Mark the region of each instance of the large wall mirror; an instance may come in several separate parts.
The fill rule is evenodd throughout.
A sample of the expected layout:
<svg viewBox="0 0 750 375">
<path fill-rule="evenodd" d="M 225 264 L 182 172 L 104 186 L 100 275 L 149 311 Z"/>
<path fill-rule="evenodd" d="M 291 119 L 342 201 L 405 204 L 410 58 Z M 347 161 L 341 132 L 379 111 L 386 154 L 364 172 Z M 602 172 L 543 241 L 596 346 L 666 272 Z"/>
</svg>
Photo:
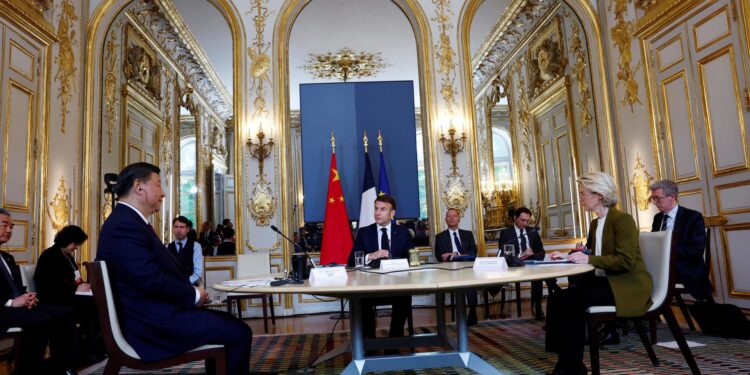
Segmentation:
<svg viewBox="0 0 750 375">
<path fill-rule="evenodd" d="M 602 170 L 599 146 L 597 116 L 594 106 L 589 45 L 580 19 L 565 1 L 557 0 L 534 5 L 528 4 L 514 11 L 506 9 L 507 1 L 484 2 L 477 8 L 470 34 L 474 100 L 480 150 L 481 187 L 483 199 L 483 217 L 487 239 L 493 239 L 498 229 L 513 224 L 509 213 L 514 207 L 525 206 L 532 210 L 534 225 L 539 226 L 543 239 L 550 243 L 568 243 L 585 236 L 587 223 L 578 201 L 576 178 L 585 172 Z"/>
<path fill-rule="evenodd" d="M 165 243 L 172 240 L 171 220 L 178 215 L 187 216 L 193 223 L 196 231 L 200 231 L 203 223 L 208 222 L 213 230 L 225 219 L 235 222 L 234 193 L 234 166 L 229 162 L 234 132 L 234 82 L 233 37 L 223 1 L 196 0 L 186 1 L 158 0 L 149 1 L 138 0 L 127 3 L 118 3 L 122 8 L 109 24 L 103 39 L 100 83 L 101 125 L 100 134 L 102 138 L 99 161 L 100 173 L 116 172 L 129 163 L 144 161 L 160 166 L 163 187 L 167 195 L 159 213 L 150 219 Z M 105 219 L 110 209 L 102 202 L 103 211 L 99 223 Z"/>
<path fill-rule="evenodd" d="M 412 128 L 403 130 L 415 132 L 416 140 L 412 150 L 406 152 L 416 152 L 418 193 L 419 209 L 412 217 L 402 217 L 399 223 L 405 225 L 413 231 L 415 244 L 419 246 L 429 246 L 434 224 L 443 227 L 442 215 L 438 215 L 436 224 L 430 222 L 430 178 L 426 173 L 429 156 L 425 156 L 424 122 L 422 114 L 425 102 L 419 67 L 418 45 L 423 42 L 416 39 L 413 28 L 400 3 L 386 0 L 357 0 L 344 2 L 333 0 L 316 0 L 308 3 L 301 9 L 291 29 L 288 48 L 289 85 L 288 90 L 291 148 L 291 158 L 294 174 L 291 180 L 295 190 L 293 216 L 295 231 L 304 226 L 302 233 L 314 252 L 319 249 L 322 222 L 306 221 L 304 199 L 311 199 L 303 190 L 301 144 L 305 141 L 301 137 L 305 114 L 300 112 L 300 84 L 317 83 L 344 83 L 344 76 L 333 72 L 346 63 L 346 48 L 351 49 L 356 64 L 367 65 L 371 58 L 382 65 L 371 72 L 364 70 L 346 77 L 346 82 L 401 81 L 413 81 L 415 113 Z M 370 132 L 368 146 L 376 187 L 379 182 L 379 159 L 378 134 Z M 386 165 L 399 161 L 398 150 L 387 151 L 389 139 L 383 138 Z M 348 213 L 354 229 L 359 215 L 359 209 Z M 360 191 L 363 181 L 350 178 L 347 183 L 354 184 Z M 357 138 L 358 150 L 363 150 L 361 133 Z M 359 203 L 360 196 L 346 196 L 346 200 L 352 199 Z M 328 63 L 314 63 L 327 55 Z M 348 161 L 338 158 L 339 167 Z M 364 154 L 360 151 L 355 158 L 362 159 Z M 330 147 L 325 147 L 326 157 L 330 154 Z M 394 193 L 395 199 L 399 200 L 398 193 Z M 337 22 L 325 21 L 333 19 Z"/>
</svg>

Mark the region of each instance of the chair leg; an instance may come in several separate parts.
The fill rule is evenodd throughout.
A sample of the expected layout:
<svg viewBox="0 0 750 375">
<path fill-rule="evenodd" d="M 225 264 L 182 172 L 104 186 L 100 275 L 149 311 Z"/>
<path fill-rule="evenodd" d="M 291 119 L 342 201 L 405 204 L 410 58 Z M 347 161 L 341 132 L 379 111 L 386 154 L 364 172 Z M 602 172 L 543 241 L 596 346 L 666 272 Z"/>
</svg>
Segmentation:
<svg viewBox="0 0 750 375">
<path fill-rule="evenodd" d="M 413 309 L 410 308 L 409 311 L 407 319 L 407 326 L 410 337 L 411 336 L 415 335 L 414 334 L 413 313 Z"/>
<path fill-rule="evenodd" d="M 455 293 L 450 293 L 450 297 L 451 315 L 451 321 L 455 321 L 455 308 L 456 310 L 455 303 Z"/>
<path fill-rule="evenodd" d="M 226 355 L 223 351 L 221 354 L 214 357 L 210 357 L 205 359 L 206 374 L 207 373 L 218 375 L 226 375 L 227 371 L 226 366 Z"/>
<path fill-rule="evenodd" d="M 483 292 L 484 299 L 483 303 L 484 309 L 484 320 L 489 319 L 489 291 L 486 289 L 484 289 Z"/>
<path fill-rule="evenodd" d="M 114 361 L 112 357 L 109 357 L 105 366 L 103 373 L 103 375 L 118 375 L 121 367 L 121 364 L 120 364 L 115 361 Z"/>
<path fill-rule="evenodd" d="M 505 318 L 504 312 L 506 300 L 506 290 L 505 286 L 501 286 L 501 293 L 500 308 L 499 317 L 501 318 Z"/>
<path fill-rule="evenodd" d="M 666 306 L 662 312 L 673 335 L 679 346 L 682 353 L 693 375 L 700 375 L 701 373 L 682 332 L 670 307 Z"/>
<path fill-rule="evenodd" d="M 267 335 L 268 332 L 268 328 L 267 311 L 267 302 L 265 296 L 263 296 L 264 297 L 261 297 L 262 303 L 263 315 L 264 331 Z"/>
<path fill-rule="evenodd" d="M 268 295 L 268 301 L 270 306 L 270 310 L 272 322 L 272 323 L 275 327 L 275 314 L 274 309 L 273 298 L 271 294 Z"/>
<path fill-rule="evenodd" d="M 642 323 L 640 319 L 632 319 L 633 323 L 641 341 L 648 354 L 653 366 L 659 366 L 659 362 L 657 358 L 653 349 L 652 344 L 649 340 L 646 334 L 645 328 Z"/>
<path fill-rule="evenodd" d="M 600 375 L 599 354 L 599 337 L 597 327 L 597 320 L 593 316 L 589 315 L 587 320 L 588 326 L 588 332 L 590 353 L 591 371 L 592 375 Z"/>
<path fill-rule="evenodd" d="M 655 316 L 651 316 L 649 319 L 650 336 L 651 344 L 655 345 L 657 341 L 657 335 L 656 333 L 657 329 L 656 325 L 657 323 L 657 319 Z"/>
<path fill-rule="evenodd" d="M 517 316 L 517 317 L 521 317 L 521 292 L 520 283 L 515 283 L 516 293 Z"/>
<path fill-rule="evenodd" d="M 695 332 L 695 327 L 689 312 L 685 303 L 680 293 L 675 293 L 675 299 L 688 325 L 691 332 Z"/>
</svg>

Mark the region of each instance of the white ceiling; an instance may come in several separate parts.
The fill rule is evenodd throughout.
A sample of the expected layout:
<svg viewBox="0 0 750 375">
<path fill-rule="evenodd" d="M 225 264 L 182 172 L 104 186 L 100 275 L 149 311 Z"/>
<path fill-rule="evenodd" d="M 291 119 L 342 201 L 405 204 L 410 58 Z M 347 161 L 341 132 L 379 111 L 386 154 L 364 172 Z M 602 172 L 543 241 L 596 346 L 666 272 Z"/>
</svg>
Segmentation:
<svg viewBox="0 0 750 375">
<path fill-rule="evenodd" d="M 301 68 L 308 61 L 310 53 L 334 52 L 344 47 L 348 47 L 356 51 L 379 52 L 387 65 L 377 76 L 364 79 L 352 79 L 348 82 L 406 80 L 414 81 L 415 104 L 420 107 L 418 66 L 415 35 L 403 12 L 391 0 L 312 0 L 302 11 L 293 25 L 289 41 L 290 109 L 299 110 L 299 84 L 306 83 L 336 82 L 336 80 L 316 79 Z M 174 0 L 175 5 L 206 53 L 225 87 L 232 93 L 232 71 L 231 36 L 227 23 L 215 7 L 206 0 Z M 470 33 L 470 49 L 473 56 L 507 6 L 510 0 L 485 0 L 475 14 Z"/>
<path fill-rule="evenodd" d="M 201 46 L 210 60 L 220 80 L 229 93 L 233 95 L 232 37 L 229 27 L 226 21 L 216 8 L 206 0 L 174 0 L 173 2 L 187 24 L 194 36 Z"/>
</svg>

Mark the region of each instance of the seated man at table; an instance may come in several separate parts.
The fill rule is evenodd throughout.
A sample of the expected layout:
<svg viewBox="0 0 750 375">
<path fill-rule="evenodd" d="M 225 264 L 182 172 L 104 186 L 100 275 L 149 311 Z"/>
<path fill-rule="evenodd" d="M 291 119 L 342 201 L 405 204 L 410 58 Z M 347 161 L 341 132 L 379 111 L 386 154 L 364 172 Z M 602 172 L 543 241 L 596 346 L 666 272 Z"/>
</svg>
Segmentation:
<svg viewBox="0 0 750 375">
<path fill-rule="evenodd" d="M 374 215 L 375 223 L 359 229 L 348 262 L 350 266 L 354 266 L 354 253 L 362 250 L 365 254 L 365 265 L 371 264 L 374 260 L 396 258 L 408 258 L 408 251 L 414 247 L 408 229 L 392 222 L 396 211 L 396 201 L 392 196 L 383 194 L 377 197 L 374 203 L 375 210 Z M 375 318 L 374 307 L 378 305 L 392 305 L 392 313 L 389 337 L 398 337 L 403 336 L 403 329 L 411 308 L 411 296 L 373 298 L 363 299 L 363 332 L 365 338 L 375 338 Z"/>
<path fill-rule="evenodd" d="M 543 245 L 537 228 L 528 228 L 532 213 L 527 207 L 520 207 L 515 210 L 513 215 L 514 225 L 501 231 L 498 243 L 498 248 L 501 252 L 505 245 L 513 245 L 514 251 L 520 259 L 539 260 L 543 260 L 545 256 Z M 531 298 L 536 320 L 544 320 L 545 317 L 541 307 L 542 293 L 542 281 L 531 281 Z M 555 278 L 544 280 L 550 293 L 559 289 Z"/>
<path fill-rule="evenodd" d="M 449 208 L 446 212 L 445 219 L 448 228 L 436 235 L 435 242 L 435 255 L 439 262 L 451 261 L 456 257 L 463 255 L 473 256 L 477 256 L 477 248 L 472 231 L 459 229 L 460 215 L 457 209 L 453 208 Z M 467 325 L 477 325 L 477 316 L 476 311 L 477 299 L 476 290 L 471 290 L 466 293 L 467 304 L 469 308 L 469 313 L 467 317 Z"/>
</svg>

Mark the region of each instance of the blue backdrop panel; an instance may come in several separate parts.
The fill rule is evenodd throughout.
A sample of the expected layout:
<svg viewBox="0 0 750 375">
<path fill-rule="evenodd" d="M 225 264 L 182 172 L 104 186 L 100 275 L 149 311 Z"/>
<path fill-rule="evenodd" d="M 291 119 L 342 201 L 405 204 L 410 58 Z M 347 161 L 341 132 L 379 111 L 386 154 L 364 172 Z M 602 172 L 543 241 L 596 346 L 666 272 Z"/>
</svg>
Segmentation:
<svg viewBox="0 0 750 375">
<path fill-rule="evenodd" d="M 398 203 L 397 218 L 414 218 L 419 216 L 418 184 L 413 81 L 393 81 L 389 82 L 368 82 L 321 84 L 300 84 L 300 104 L 302 136 L 302 155 L 304 202 L 304 218 L 306 222 L 324 221 L 328 170 L 331 154 L 330 135 L 333 130 L 336 138 L 336 152 L 340 178 L 347 206 L 347 212 L 351 220 L 358 220 L 364 167 L 362 135 L 366 129 L 369 140 L 369 153 L 376 184 L 380 166 L 378 152 L 377 135 L 379 129 L 384 139 L 383 149 L 391 191 Z"/>
</svg>

